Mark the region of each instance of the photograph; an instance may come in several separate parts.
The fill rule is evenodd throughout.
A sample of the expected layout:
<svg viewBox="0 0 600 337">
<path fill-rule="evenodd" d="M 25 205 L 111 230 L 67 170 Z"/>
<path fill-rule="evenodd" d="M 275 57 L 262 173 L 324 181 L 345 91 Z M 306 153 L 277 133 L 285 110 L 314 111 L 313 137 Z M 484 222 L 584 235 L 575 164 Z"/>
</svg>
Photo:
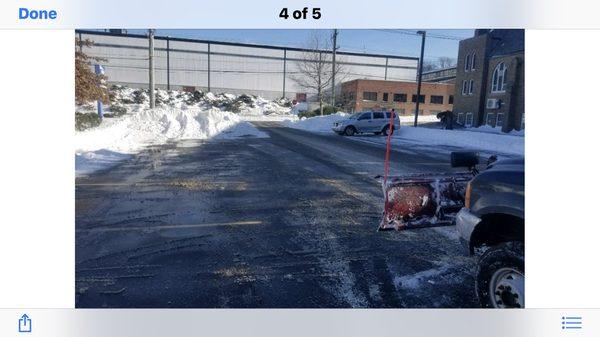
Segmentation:
<svg viewBox="0 0 600 337">
<path fill-rule="evenodd" d="M 525 30 L 519 29 L 80 29 L 74 31 L 75 271 L 75 308 L 525 308 Z"/>
</svg>

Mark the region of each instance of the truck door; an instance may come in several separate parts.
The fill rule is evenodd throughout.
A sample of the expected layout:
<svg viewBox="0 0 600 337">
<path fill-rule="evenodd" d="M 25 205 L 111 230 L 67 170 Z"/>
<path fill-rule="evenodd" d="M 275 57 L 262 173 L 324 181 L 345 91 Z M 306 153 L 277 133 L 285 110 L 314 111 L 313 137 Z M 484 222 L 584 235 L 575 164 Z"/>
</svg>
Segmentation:
<svg viewBox="0 0 600 337">
<path fill-rule="evenodd" d="M 380 132 L 387 123 L 389 123 L 389 119 L 385 119 L 385 113 L 383 112 L 373 112 L 373 119 L 371 132 Z"/>
<path fill-rule="evenodd" d="M 370 112 L 364 112 L 358 117 L 357 122 L 357 128 L 359 132 L 371 132 L 372 126 L 372 113 Z"/>
</svg>

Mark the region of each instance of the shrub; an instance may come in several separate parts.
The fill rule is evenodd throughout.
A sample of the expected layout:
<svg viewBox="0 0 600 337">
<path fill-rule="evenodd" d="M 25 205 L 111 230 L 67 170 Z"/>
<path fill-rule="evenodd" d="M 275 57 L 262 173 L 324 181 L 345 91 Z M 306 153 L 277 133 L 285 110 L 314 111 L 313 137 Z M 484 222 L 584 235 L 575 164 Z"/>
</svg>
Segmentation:
<svg viewBox="0 0 600 337">
<path fill-rule="evenodd" d="M 300 112 L 298 115 L 299 118 L 305 117 L 309 118 L 311 117 L 320 116 L 320 109 L 318 108 L 311 111 Z M 339 108 L 331 106 L 324 106 L 323 109 L 323 115 L 328 115 L 333 114 L 339 111 L 341 111 Z"/>
<path fill-rule="evenodd" d="M 190 105 L 196 104 L 200 102 L 203 98 L 205 95 L 203 92 L 195 90 L 193 93 L 186 101 L 187 104 Z"/>
<path fill-rule="evenodd" d="M 133 102 L 137 104 L 143 104 L 148 100 L 148 96 L 145 91 L 146 90 L 140 89 L 138 89 L 133 92 Z"/>
<path fill-rule="evenodd" d="M 230 112 L 237 113 L 241 112 L 241 109 L 243 105 L 243 102 L 238 100 L 234 100 L 236 101 L 229 101 L 225 102 L 220 105 L 220 108 Z"/>
<path fill-rule="evenodd" d="M 78 131 L 82 131 L 90 128 L 99 126 L 101 124 L 101 120 L 97 114 L 93 113 L 76 113 L 75 116 L 75 129 Z"/>
<path fill-rule="evenodd" d="M 236 100 L 239 101 L 240 101 L 246 104 L 251 104 L 253 107 L 253 104 L 254 98 L 246 94 L 241 94 L 243 95 L 238 96 Z"/>
<path fill-rule="evenodd" d="M 121 105 L 111 105 L 110 107 L 110 111 L 111 115 L 116 116 L 120 116 L 126 114 L 127 110 L 127 108 Z"/>
</svg>

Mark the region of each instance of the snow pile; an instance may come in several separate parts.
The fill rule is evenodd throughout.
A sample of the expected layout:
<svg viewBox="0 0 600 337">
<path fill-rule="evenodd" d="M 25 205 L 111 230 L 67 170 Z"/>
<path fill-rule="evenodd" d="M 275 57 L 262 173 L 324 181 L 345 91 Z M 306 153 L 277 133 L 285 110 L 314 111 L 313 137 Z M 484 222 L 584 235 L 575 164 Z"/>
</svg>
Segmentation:
<svg viewBox="0 0 600 337">
<path fill-rule="evenodd" d="M 242 137 L 268 137 L 265 133 L 259 131 L 245 120 L 273 120 L 298 119 L 291 113 L 291 103 L 286 99 L 271 101 L 257 96 L 243 95 L 205 93 L 200 91 L 190 92 L 156 89 L 156 109 L 149 109 L 149 89 L 140 89 L 114 85 L 109 89 L 110 103 L 105 106 L 105 117 L 100 126 L 83 131 L 76 132 L 76 170 L 78 174 L 84 174 L 113 165 L 139 151 L 148 145 L 161 144 L 171 141 L 190 139 L 230 139 Z M 96 105 L 91 103 L 75 107 L 78 113 L 96 113 Z"/>
<path fill-rule="evenodd" d="M 152 110 L 144 110 L 134 113 L 129 113 L 119 118 L 105 118 L 100 126 L 89 130 L 76 133 L 76 142 L 78 150 L 89 151 L 104 149 L 126 153 L 134 153 L 146 145 L 155 144 L 163 144 L 171 140 L 196 139 L 207 139 L 235 126 L 239 123 L 245 123 L 235 114 L 214 109 L 205 110 L 197 109 L 178 110 L 157 108 Z M 248 131 L 260 136 L 260 132 L 252 127 Z"/>
<path fill-rule="evenodd" d="M 393 144 L 398 145 L 405 144 L 407 141 L 425 145 L 451 146 L 493 153 L 499 153 L 517 155 L 524 155 L 524 137 L 507 134 L 503 134 L 479 132 L 470 132 L 462 130 L 449 130 L 420 127 L 416 128 L 407 126 L 401 128 L 400 132 L 393 137 Z M 384 143 L 383 138 L 380 142 Z"/>
<path fill-rule="evenodd" d="M 419 115 L 418 118 L 418 124 L 425 123 L 440 122 L 436 115 Z M 402 125 L 409 124 L 414 124 L 414 115 L 400 115 L 399 117 Z"/>
<path fill-rule="evenodd" d="M 197 108 L 179 109 L 170 109 L 158 108 L 151 110 L 141 110 L 134 112 L 130 112 L 118 118 L 105 118 L 99 127 L 76 133 L 75 137 L 76 149 L 76 170 L 78 174 L 84 174 L 113 164 L 129 156 L 125 155 L 136 153 L 148 145 L 161 144 L 171 141 L 190 139 L 207 139 L 215 137 L 219 139 L 230 139 L 240 137 L 267 137 L 267 135 L 241 119 L 238 115 L 213 108 L 206 110 Z"/>
<path fill-rule="evenodd" d="M 310 118 L 303 117 L 302 119 L 298 120 L 287 120 L 283 122 L 283 125 L 290 128 L 300 129 L 313 132 L 331 132 L 332 130 L 333 123 L 349 118 L 350 114 L 339 112 L 338 113 L 329 115 L 312 117 Z"/>
<path fill-rule="evenodd" d="M 214 108 L 250 117 L 268 116 L 275 117 L 292 117 L 292 104 L 288 99 L 268 100 L 258 96 L 242 94 L 238 95 L 225 93 L 217 94 L 198 91 L 190 92 L 171 90 L 156 89 L 156 107 L 161 108 L 169 108 L 185 110 L 191 108 L 209 109 Z M 114 115 L 118 116 L 124 113 L 141 111 L 149 108 L 149 90 L 129 87 L 118 85 L 112 85 L 109 91 L 111 103 L 105 107 L 105 113 L 109 116 Z M 76 108 L 76 112 L 85 113 L 95 113 L 95 104 L 87 104 Z"/>
</svg>

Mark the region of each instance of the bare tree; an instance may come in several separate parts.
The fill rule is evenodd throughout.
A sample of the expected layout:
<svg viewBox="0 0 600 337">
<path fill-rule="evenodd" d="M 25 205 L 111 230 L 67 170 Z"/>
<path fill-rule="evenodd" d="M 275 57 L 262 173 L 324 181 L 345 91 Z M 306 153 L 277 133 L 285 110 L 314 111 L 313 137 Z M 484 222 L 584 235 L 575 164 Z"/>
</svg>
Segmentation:
<svg viewBox="0 0 600 337">
<path fill-rule="evenodd" d="M 438 66 L 436 62 L 432 61 L 425 61 L 423 62 L 423 66 L 422 68 L 423 72 L 426 72 L 438 69 Z"/>
<path fill-rule="evenodd" d="M 456 59 L 449 57 L 443 56 L 438 58 L 438 63 L 440 68 L 442 69 L 454 67 L 456 66 Z"/>
<path fill-rule="evenodd" d="M 323 107 L 330 89 L 333 77 L 335 76 L 336 80 L 341 82 L 343 75 L 343 67 L 338 57 L 335 68 L 333 70 L 331 47 L 331 42 L 322 36 L 314 34 L 306 47 L 307 51 L 303 52 L 300 60 L 296 62 L 297 68 L 297 74 L 291 77 L 298 85 L 306 90 L 317 94 L 319 105 L 320 115 L 323 115 Z"/>
<path fill-rule="evenodd" d="M 440 69 L 444 69 L 454 67 L 456 66 L 456 59 L 449 57 L 441 56 L 443 57 L 439 57 L 435 60 L 424 61 L 423 66 L 423 71 L 425 72 Z"/>
</svg>

